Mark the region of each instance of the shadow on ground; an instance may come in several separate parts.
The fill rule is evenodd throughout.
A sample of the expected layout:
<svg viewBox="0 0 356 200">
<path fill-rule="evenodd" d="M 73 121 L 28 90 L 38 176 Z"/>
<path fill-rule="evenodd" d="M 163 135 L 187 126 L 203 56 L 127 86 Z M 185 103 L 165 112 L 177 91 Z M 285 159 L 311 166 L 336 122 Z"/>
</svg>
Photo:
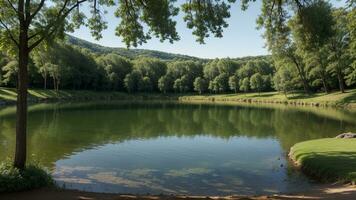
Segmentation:
<svg viewBox="0 0 356 200">
<path fill-rule="evenodd" d="M 0 199 L 13 200 L 84 200 L 155 200 L 289 200 L 294 199 L 298 200 L 307 199 L 313 199 L 330 200 L 334 199 L 339 200 L 347 200 L 356 199 L 356 186 L 347 185 L 349 186 L 341 185 L 324 185 L 302 194 L 290 195 L 257 196 L 235 196 L 217 197 L 195 196 L 164 196 L 166 195 L 158 196 L 145 196 L 123 195 L 112 194 L 92 193 L 68 190 L 48 189 L 44 189 L 24 192 L 16 193 L 4 194 L 0 194 Z"/>
</svg>

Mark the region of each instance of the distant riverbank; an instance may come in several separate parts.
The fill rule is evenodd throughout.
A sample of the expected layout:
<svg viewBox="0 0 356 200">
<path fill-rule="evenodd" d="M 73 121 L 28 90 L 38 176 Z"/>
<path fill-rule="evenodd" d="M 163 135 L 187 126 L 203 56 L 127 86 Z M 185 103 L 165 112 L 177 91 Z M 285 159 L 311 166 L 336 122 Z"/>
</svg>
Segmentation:
<svg viewBox="0 0 356 200">
<path fill-rule="evenodd" d="M 53 90 L 31 89 L 29 92 L 29 102 L 33 103 L 51 101 L 84 101 L 107 100 L 177 100 L 183 102 L 205 102 L 212 103 L 216 102 L 221 103 L 235 103 L 264 104 L 283 104 L 301 106 L 333 107 L 351 108 L 356 110 L 356 89 L 349 90 L 344 93 L 334 92 L 328 94 L 322 93 L 317 93 L 310 95 L 306 95 L 302 93 L 297 93 L 289 94 L 286 96 L 277 92 L 251 93 L 227 94 L 207 94 L 203 95 L 189 94 L 181 94 L 141 93 L 130 94 L 122 92 L 110 91 L 97 91 L 75 90 L 62 90 L 58 92 Z M 16 90 L 12 88 L 0 88 L 0 105 L 8 105 L 15 104 L 16 100 Z"/>
<path fill-rule="evenodd" d="M 228 94 L 206 95 L 193 95 L 189 96 L 187 95 L 179 97 L 179 100 L 185 102 L 204 102 L 235 103 L 241 103 L 278 104 L 282 104 L 302 106 L 334 107 L 351 108 L 356 109 L 356 89 L 352 89 L 354 90 L 349 90 L 344 93 L 337 92 L 333 92 L 328 94 L 322 93 L 317 93 L 310 95 L 306 95 L 303 93 L 297 93 L 285 95 L 277 92 L 252 93 L 240 94 Z"/>
</svg>

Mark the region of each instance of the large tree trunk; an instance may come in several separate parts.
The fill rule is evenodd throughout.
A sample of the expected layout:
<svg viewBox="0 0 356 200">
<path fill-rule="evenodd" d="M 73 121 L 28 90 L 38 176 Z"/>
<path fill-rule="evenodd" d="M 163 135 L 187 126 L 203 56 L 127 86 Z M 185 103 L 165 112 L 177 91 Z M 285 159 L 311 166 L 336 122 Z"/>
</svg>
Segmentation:
<svg viewBox="0 0 356 200">
<path fill-rule="evenodd" d="M 28 69 L 29 53 L 27 37 L 27 32 L 22 30 L 21 31 L 20 36 L 19 41 L 20 39 L 19 46 L 19 66 L 17 84 L 17 102 L 16 119 L 17 117 L 16 124 L 16 147 L 15 152 L 14 167 L 20 169 L 24 169 L 26 163 L 27 147 L 27 101 L 28 79 Z"/>
</svg>

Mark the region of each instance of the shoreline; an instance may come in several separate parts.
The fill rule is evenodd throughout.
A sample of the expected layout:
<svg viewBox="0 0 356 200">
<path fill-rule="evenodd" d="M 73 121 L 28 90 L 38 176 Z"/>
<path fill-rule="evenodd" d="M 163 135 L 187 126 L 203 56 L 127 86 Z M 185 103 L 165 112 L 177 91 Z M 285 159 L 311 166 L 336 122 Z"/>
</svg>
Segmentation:
<svg viewBox="0 0 356 200">
<path fill-rule="evenodd" d="M 349 90 L 345 93 L 334 92 L 329 94 L 317 93 L 310 96 L 305 96 L 299 93 L 291 94 L 289 99 L 277 92 L 266 92 L 259 94 L 255 93 L 237 94 L 209 94 L 205 95 L 191 94 L 177 94 L 173 93 L 169 94 L 155 93 L 137 93 L 133 94 L 114 91 L 101 91 L 69 90 L 64 90 L 57 92 L 50 90 L 33 89 L 29 90 L 28 103 L 35 103 L 58 102 L 66 102 L 71 101 L 75 102 L 86 101 L 109 101 L 132 100 L 142 101 L 143 100 L 172 100 L 185 103 L 203 103 L 236 104 L 246 104 L 256 105 L 260 104 L 273 105 L 284 105 L 300 107 L 320 107 L 324 108 L 329 107 L 356 110 L 356 89 Z M 0 88 L 0 106 L 16 105 L 16 90 L 13 88 Z"/>
<path fill-rule="evenodd" d="M 288 158 L 290 159 L 294 166 L 301 170 L 303 173 L 319 182 L 333 182 L 350 184 L 356 187 L 355 183 L 356 177 L 354 173 L 356 164 L 354 160 L 356 153 L 355 143 L 356 145 L 356 139 L 350 138 L 324 138 L 320 139 L 309 140 L 297 143 L 292 146 L 288 154 Z"/>
</svg>

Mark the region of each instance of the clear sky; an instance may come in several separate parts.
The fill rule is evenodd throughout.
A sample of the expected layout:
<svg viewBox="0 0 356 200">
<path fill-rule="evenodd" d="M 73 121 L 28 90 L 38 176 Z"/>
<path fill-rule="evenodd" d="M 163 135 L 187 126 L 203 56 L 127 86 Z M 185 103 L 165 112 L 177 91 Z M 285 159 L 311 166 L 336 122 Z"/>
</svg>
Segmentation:
<svg viewBox="0 0 356 200">
<path fill-rule="evenodd" d="M 195 41 L 195 37 L 191 34 L 191 30 L 187 28 L 181 14 L 176 17 L 177 27 L 176 27 L 181 39 L 172 44 L 167 41 L 161 43 L 158 39 L 153 38 L 138 48 L 156 50 L 167 52 L 176 53 L 205 58 L 239 57 L 248 56 L 265 55 L 269 53 L 264 47 L 264 40 L 261 36 L 262 30 L 256 30 L 256 20 L 260 12 L 261 4 L 260 0 L 250 4 L 249 9 L 245 11 L 241 11 L 239 3 L 233 5 L 231 9 L 231 17 L 228 19 L 229 27 L 224 30 L 223 38 L 217 38 L 211 37 L 206 39 L 205 44 L 200 44 Z M 89 30 L 85 27 L 80 28 L 71 34 L 79 38 L 108 47 L 125 47 L 125 44 L 121 42 L 121 38 L 115 36 L 115 28 L 119 22 L 118 18 L 114 17 L 114 8 L 109 8 L 105 19 L 108 21 L 108 29 L 103 32 L 103 37 L 101 40 L 97 41 L 92 38 Z M 342 3 L 334 0 L 332 3 L 337 6 L 341 5 Z"/>
</svg>

